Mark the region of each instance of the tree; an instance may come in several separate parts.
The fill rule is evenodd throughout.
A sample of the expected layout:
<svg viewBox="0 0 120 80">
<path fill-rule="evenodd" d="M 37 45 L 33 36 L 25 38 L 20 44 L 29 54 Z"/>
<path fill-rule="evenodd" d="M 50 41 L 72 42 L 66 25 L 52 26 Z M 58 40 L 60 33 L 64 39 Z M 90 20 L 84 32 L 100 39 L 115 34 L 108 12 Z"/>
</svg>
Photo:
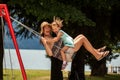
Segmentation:
<svg viewBox="0 0 120 80">
<path fill-rule="evenodd" d="M 3 45 L 3 40 L 2 29 L 1 22 L 0 25 L 0 80 L 3 80 L 3 52 L 4 54 Z M 0 19 L 0 21 L 1 21 L 1 20 Z"/>
<path fill-rule="evenodd" d="M 3 45 L 3 39 L 2 30 L 2 26 L 0 22 L 0 80 L 3 80 L 3 52 L 4 54 Z M 0 3 L 4 3 L 2 2 L 4 1 L 0 0 Z M 1 23 L 1 18 L 0 21 Z"/>
<path fill-rule="evenodd" d="M 110 49 L 111 47 L 110 52 L 112 48 L 113 49 L 117 42 L 119 41 L 120 37 L 118 36 L 120 33 L 118 30 L 117 32 L 118 28 L 117 29 L 115 25 L 117 24 L 114 22 L 116 19 L 115 14 L 116 15 L 117 15 L 118 18 L 118 12 L 114 12 L 116 11 L 114 7 L 117 6 L 115 7 L 119 7 L 119 1 L 117 0 L 115 2 L 107 0 L 105 1 L 98 1 L 92 0 L 94 1 L 87 2 L 87 5 L 82 7 L 83 12 L 85 12 L 87 16 L 91 18 L 96 24 L 97 29 L 96 27 L 95 31 L 96 29 L 95 34 L 99 35 L 98 36 L 94 35 L 96 37 L 92 38 L 96 40 L 99 42 L 97 42 L 93 40 L 95 44 L 94 44 L 97 48 L 97 45 L 102 45 L 107 44 L 109 47 Z M 101 76 L 105 75 L 107 70 L 106 69 L 106 65 L 103 63 L 106 63 L 106 60 L 105 59 L 99 62 L 97 62 L 93 60 L 90 62 L 89 63 L 91 66 L 92 71 L 91 75 L 97 75 Z M 113 19 L 113 11 L 114 13 L 114 17 L 115 19 Z M 108 59 L 111 57 L 106 58 Z M 92 61 L 93 63 L 93 64 L 91 63 Z M 119 11 L 118 9 L 117 11 Z M 115 32 L 116 30 L 116 34 Z"/>
<path fill-rule="evenodd" d="M 64 5 L 64 4 L 59 2 L 55 0 L 45 0 L 47 1 L 41 0 L 36 1 L 32 0 L 27 0 L 23 2 L 24 1 L 19 0 L 17 1 L 13 1 L 9 2 L 9 6 L 11 10 L 9 11 L 11 11 L 11 15 L 15 17 L 20 18 L 17 20 L 19 20 L 23 23 L 29 26 L 35 30 L 38 31 L 39 29 L 39 27 L 38 27 L 42 20 L 46 20 L 51 21 L 53 20 L 53 16 L 58 16 L 64 19 L 65 24 L 68 24 L 70 22 L 78 22 L 76 23 L 80 25 L 80 26 L 84 25 L 93 26 L 96 24 L 94 22 L 87 18 L 86 17 L 83 13 L 70 5 Z M 25 32 L 28 35 L 28 31 L 27 30 L 23 28 L 24 29 L 20 29 L 20 31 L 18 31 L 17 35 L 23 35 L 26 37 L 29 37 L 24 35 Z M 21 33 L 23 32 L 24 32 L 24 33 Z"/>
</svg>

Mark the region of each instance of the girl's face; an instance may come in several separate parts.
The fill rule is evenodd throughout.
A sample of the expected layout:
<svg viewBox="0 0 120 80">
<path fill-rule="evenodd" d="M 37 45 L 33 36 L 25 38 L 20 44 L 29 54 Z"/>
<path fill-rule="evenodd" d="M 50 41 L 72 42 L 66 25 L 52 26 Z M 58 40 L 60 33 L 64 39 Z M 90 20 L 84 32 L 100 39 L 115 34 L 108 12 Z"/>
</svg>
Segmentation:
<svg viewBox="0 0 120 80">
<path fill-rule="evenodd" d="M 44 26 L 43 31 L 44 35 L 51 35 L 50 32 L 51 34 L 51 30 L 50 26 L 46 26 L 48 25 Z"/>
<path fill-rule="evenodd" d="M 55 23 L 57 22 L 53 22 L 52 25 L 52 30 L 54 33 L 58 33 L 60 29 L 60 26 L 59 28 L 58 24 Z"/>
</svg>

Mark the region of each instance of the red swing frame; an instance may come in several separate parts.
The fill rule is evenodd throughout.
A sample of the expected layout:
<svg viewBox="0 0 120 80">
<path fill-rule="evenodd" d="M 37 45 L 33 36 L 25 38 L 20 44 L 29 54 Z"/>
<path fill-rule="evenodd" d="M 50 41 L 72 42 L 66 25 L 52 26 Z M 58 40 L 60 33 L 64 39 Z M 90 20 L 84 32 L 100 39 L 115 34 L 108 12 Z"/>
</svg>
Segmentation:
<svg viewBox="0 0 120 80">
<path fill-rule="evenodd" d="M 0 4 L 0 17 L 3 17 L 8 25 L 8 26 L 10 33 L 10 34 L 12 38 L 13 44 L 14 42 L 14 47 L 15 47 L 18 59 L 21 70 L 22 74 L 23 80 L 27 80 L 27 77 L 24 67 L 20 53 L 19 49 L 16 38 L 14 32 L 10 18 L 7 6 L 6 4 Z"/>
</svg>

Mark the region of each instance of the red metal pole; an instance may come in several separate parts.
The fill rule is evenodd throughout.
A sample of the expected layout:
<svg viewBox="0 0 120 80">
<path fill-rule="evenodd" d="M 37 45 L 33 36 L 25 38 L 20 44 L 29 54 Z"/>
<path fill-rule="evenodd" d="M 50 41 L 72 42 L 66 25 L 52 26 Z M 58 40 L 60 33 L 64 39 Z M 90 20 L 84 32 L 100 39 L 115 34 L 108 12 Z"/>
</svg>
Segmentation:
<svg viewBox="0 0 120 80">
<path fill-rule="evenodd" d="M 14 32 L 10 18 L 9 13 L 7 7 L 7 5 L 5 4 L 0 4 L 0 8 L 3 8 L 1 11 L 3 10 L 5 14 L 3 14 L 4 17 L 8 25 L 9 30 L 14 44 L 14 46 L 16 50 L 17 55 L 20 66 L 23 78 L 23 80 L 27 80 L 27 78 L 26 74 L 22 60 L 19 49 L 16 38 Z"/>
</svg>

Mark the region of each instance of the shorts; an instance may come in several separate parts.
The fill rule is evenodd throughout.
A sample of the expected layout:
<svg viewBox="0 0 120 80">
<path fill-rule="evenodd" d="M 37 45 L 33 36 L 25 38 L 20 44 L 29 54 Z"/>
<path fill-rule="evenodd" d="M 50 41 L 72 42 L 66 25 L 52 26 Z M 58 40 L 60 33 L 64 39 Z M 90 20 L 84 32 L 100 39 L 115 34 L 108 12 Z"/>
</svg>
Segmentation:
<svg viewBox="0 0 120 80">
<path fill-rule="evenodd" d="M 73 57 L 75 52 L 73 48 L 68 48 L 68 49 L 65 53 L 67 62 L 72 62 Z"/>
</svg>

